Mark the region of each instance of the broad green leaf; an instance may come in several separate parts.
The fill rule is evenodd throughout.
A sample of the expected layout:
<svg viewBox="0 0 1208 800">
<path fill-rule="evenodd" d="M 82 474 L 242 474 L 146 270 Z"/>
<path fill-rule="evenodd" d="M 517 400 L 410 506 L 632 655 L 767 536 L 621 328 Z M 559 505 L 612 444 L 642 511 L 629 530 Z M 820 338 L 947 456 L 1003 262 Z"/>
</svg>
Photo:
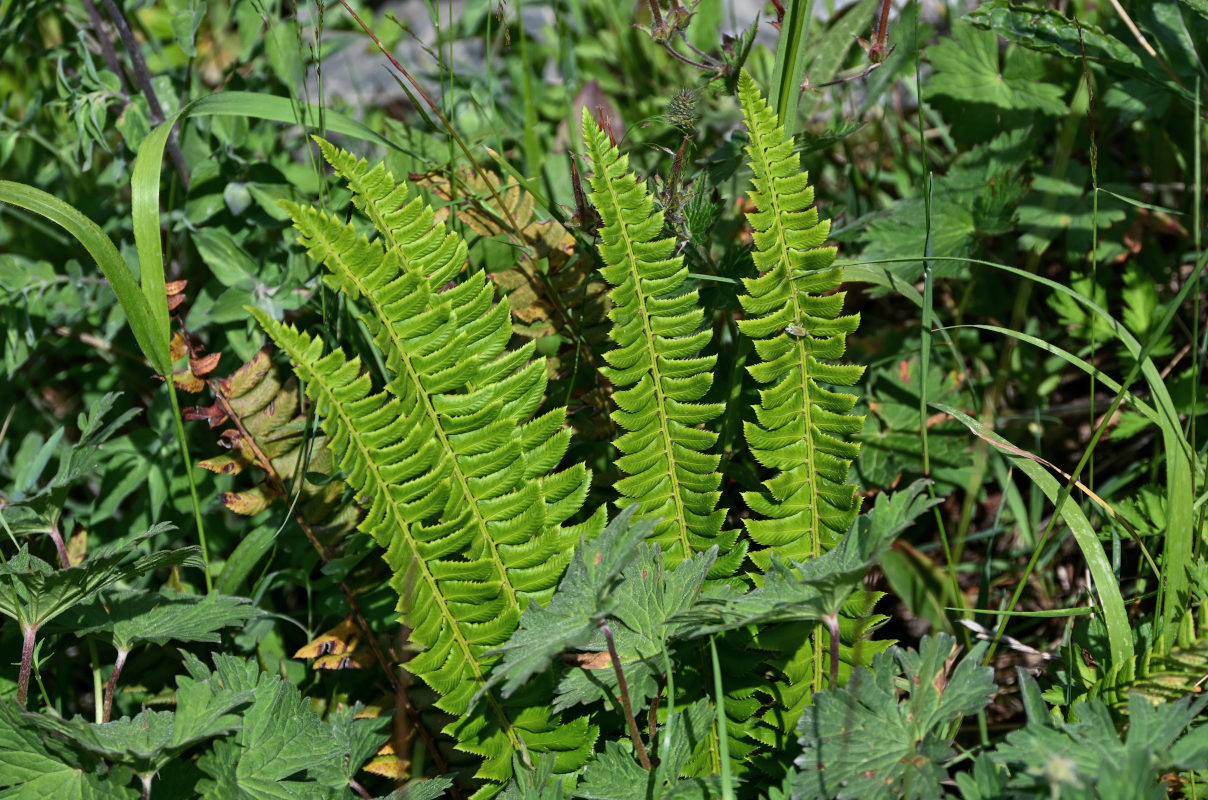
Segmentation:
<svg viewBox="0 0 1208 800">
<path fill-rule="evenodd" d="M 638 557 L 625 568 L 621 582 L 614 591 L 615 605 L 610 616 L 610 625 L 631 696 L 638 701 L 654 697 L 658 690 L 657 676 L 663 673 L 670 655 L 669 640 L 676 632 L 671 620 L 694 603 L 716 558 L 716 547 L 681 562 L 672 570 L 666 570 L 661 549 L 655 543 L 644 543 L 639 549 Z M 559 684 L 554 709 L 560 711 L 576 704 L 585 704 L 605 699 L 617 690 L 616 671 L 610 667 L 590 670 L 580 669 L 570 670 Z M 587 652 L 606 653 L 609 648 L 601 632 L 597 631 L 590 641 L 580 648 Z"/>
<path fill-rule="evenodd" d="M 204 566 L 197 547 L 140 554 L 137 549 L 145 540 L 174 527 L 162 522 L 144 533 L 96 548 L 81 565 L 58 569 L 31 555 L 24 548 L 0 567 L 0 612 L 37 628 L 77 604 L 90 598 L 96 591 L 119 581 L 132 579 L 158 568 L 169 566 Z"/>
<path fill-rule="evenodd" d="M 631 521 L 638 506 L 632 505 L 623 511 L 594 540 L 581 542 L 549 605 L 543 608 L 534 602 L 525 609 L 518 628 L 499 652 L 502 656 L 486 683 L 476 696 L 476 700 L 492 686 L 502 684 L 502 695 L 507 698 L 535 675 L 546 670 L 557 656 L 566 651 L 584 647 L 597 632 L 598 623 L 612 612 L 619 602 L 614 592 L 619 582 L 621 573 L 637 555 L 639 544 L 654 531 L 655 520 Z"/>
<path fill-rule="evenodd" d="M 1044 59 L 1018 46 L 1008 47 L 1000 65 L 998 36 L 992 32 L 978 30 L 968 23 L 957 21 L 954 25 L 952 38 L 944 38 L 926 52 L 936 72 L 928 83 L 929 93 L 943 95 L 968 103 L 982 103 L 1010 110 L 1032 110 L 1051 115 L 1063 115 L 1069 110 L 1062 100 L 1063 88 L 1042 81 L 1045 71 Z"/>
<path fill-rule="evenodd" d="M 45 739 L 39 730 L 26 723 L 13 701 L 0 698 L 0 798 L 10 800 L 133 800 L 140 795 L 129 785 L 134 774 L 126 767 L 105 768 L 103 763 L 72 752 L 57 741 Z"/>
<path fill-rule="evenodd" d="M 1115 722 L 1105 703 L 1097 699 L 1075 705 L 1064 722 L 1047 715 L 1030 718 L 1027 726 L 1011 733 L 989 757 L 1006 767 L 1011 777 L 1006 785 L 1018 791 L 1075 798 L 1162 798 L 1168 796 L 1162 776 L 1168 772 L 1208 768 L 1208 726 L 1191 727 L 1208 703 L 1208 697 L 1185 697 L 1177 701 L 1157 704 L 1137 693 L 1129 696 L 1127 733 L 1122 741 Z M 1020 670 L 1021 687 L 1034 694 L 1039 691 L 1031 675 Z"/>
<path fill-rule="evenodd" d="M 386 728 L 391 719 L 387 716 L 368 718 L 356 718 L 363 707 L 360 703 L 343 707 L 329 714 L 325 722 L 341 749 L 342 757 L 311 768 L 310 775 L 320 784 L 334 789 L 347 786 L 364 764 L 374 755 L 388 735 Z M 429 791 L 436 790 L 438 785 L 429 787 Z M 416 784 L 416 792 L 423 784 Z M 443 787 L 437 795 L 443 794 Z"/>
<path fill-rule="evenodd" d="M 127 652 L 140 643 L 165 644 L 170 641 L 185 642 L 220 642 L 218 631 L 224 627 L 240 625 L 260 613 L 247 599 L 214 594 L 202 596 L 183 594 L 164 588 L 159 592 L 132 590 L 107 597 L 103 604 L 94 604 L 89 608 L 81 634 L 110 630 L 114 646 Z"/>
<path fill-rule="evenodd" d="M 844 688 L 817 693 L 814 705 L 806 708 L 798 728 L 804 750 L 798 758 L 793 797 L 799 800 L 895 800 L 940 797 L 943 793 L 939 782 L 948 778 L 944 763 L 955 754 L 947 729 L 957 717 L 975 713 L 988 705 L 996 691 L 991 668 L 978 665 L 987 645 L 978 644 L 956 664 L 956 640 L 945 633 L 922 639 L 917 652 L 894 647 L 875 656 L 871 671 L 857 670 Z"/>
<path fill-rule="evenodd" d="M 430 779 L 409 781 L 405 786 L 378 800 L 437 800 L 446 796 L 446 792 L 453 782 L 452 776 L 438 776 Z M 544 797 L 540 800 L 560 800 L 560 795 L 556 798 Z"/>
<path fill-rule="evenodd" d="M 219 655 L 216 659 L 216 675 L 234 678 L 236 683 L 245 685 L 255 680 L 252 706 L 244 714 L 242 730 L 233 736 L 215 742 L 213 749 L 199 760 L 198 766 L 208 777 L 198 783 L 197 790 L 202 797 L 226 800 L 272 800 L 337 797 L 343 795 L 306 779 L 308 771 L 327 772 L 343 753 L 343 747 L 330 728 L 323 724 L 307 698 L 302 696 L 295 685 L 275 675 L 260 674 L 254 663 Z"/>
<path fill-rule="evenodd" d="M 1194 102 L 1194 96 L 1186 87 L 1180 86 L 1152 60 L 1143 63 L 1141 56 L 1125 42 L 1086 22 L 1078 24 L 1054 10 L 1014 3 L 1009 0 L 989 0 L 962 18 L 975 26 L 991 30 L 1009 41 L 1039 52 L 1053 54 L 1079 61 L 1084 57 L 1128 77 L 1138 79 L 1179 96 L 1190 104 Z"/>
<path fill-rule="evenodd" d="M 588 800 L 662 800 L 716 797 L 720 795 L 720 781 L 717 777 L 681 779 L 681 774 L 694 750 L 707 741 L 714 715 L 713 704 L 702 698 L 675 715 L 669 724 L 672 730 L 661 739 L 671 745 L 665 751 L 652 755 L 652 761 L 657 759 L 655 768 L 648 771 L 638 764 L 627 748 L 615 741 L 606 742 L 604 751 L 585 768 L 582 780 L 576 788 L 574 796 Z"/>
</svg>

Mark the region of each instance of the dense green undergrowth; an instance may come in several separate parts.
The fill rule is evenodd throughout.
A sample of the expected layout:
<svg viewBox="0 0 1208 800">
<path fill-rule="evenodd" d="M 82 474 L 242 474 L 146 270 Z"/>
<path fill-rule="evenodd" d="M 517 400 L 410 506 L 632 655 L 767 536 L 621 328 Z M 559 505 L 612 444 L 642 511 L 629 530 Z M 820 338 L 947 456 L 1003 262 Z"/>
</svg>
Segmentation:
<svg viewBox="0 0 1208 800">
<path fill-rule="evenodd" d="M 412 47 L 414 31 L 367 5 L 286 7 L 246 2 L 80 3 L 0 3 L 0 348 L 6 380 L 0 432 L 0 644 L 12 655 L 0 673 L 0 796 L 171 797 L 849 798 L 1198 796 L 1208 769 L 1205 519 L 1203 162 L 1208 11 L 1199 0 L 1055 4 L 826 2 L 771 2 L 747 29 L 719 2 L 434 4 L 431 47 Z M 392 104 L 333 92 L 335 63 L 381 44 L 401 90 Z"/>
</svg>

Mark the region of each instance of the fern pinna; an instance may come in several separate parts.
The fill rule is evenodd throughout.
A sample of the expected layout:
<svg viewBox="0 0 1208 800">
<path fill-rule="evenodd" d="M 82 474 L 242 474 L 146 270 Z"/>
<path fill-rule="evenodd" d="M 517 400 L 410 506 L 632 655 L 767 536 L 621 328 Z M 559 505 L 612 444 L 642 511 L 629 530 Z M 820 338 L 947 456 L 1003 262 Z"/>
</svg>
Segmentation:
<svg viewBox="0 0 1208 800">
<path fill-rule="evenodd" d="M 758 517 L 744 520 L 749 537 L 757 545 L 750 557 L 763 570 L 773 556 L 804 560 L 822 555 L 848 530 L 860 510 L 855 486 L 846 482 L 850 463 L 858 453 L 858 444 L 842 438 L 860 432 L 864 417 L 850 413 L 857 398 L 822 386 L 853 386 L 865 368 L 835 363 L 845 352 L 845 337 L 857 329 L 860 315 L 841 315 L 845 293 L 836 291 L 842 280 L 842 268 L 834 267 L 835 247 L 825 247 L 830 221 L 820 220 L 807 175 L 800 168 L 793 138 L 787 136 L 750 76 L 744 71 L 738 81 L 739 96 L 751 143 L 746 148 L 753 173 L 750 196 L 756 209 L 747 215 L 753 229 L 753 258 L 759 276 L 743 280 L 747 293 L 738 298 L 747 316 L 737 323 L 741 332 L 752 338 L 761 362 L 747 368 L 763 388 L 753 421 L 744 422 L 745 438 L 757 462 L 776 473 L 764 483 L 764 491 L 743 493 L 744 500 Z M 820 627 L 807 640 L 781 628 L 764 633 L 760 643 L 781 652 L 770 661 L 788 681 L 749 734 L 774 747 L 794 733 L 797 720 L 813 693 L 824 688 L 826 635 Z M 853 598 L 840 622 L 842 659 L 846 665 L 866 662 L 880 646 L 866 641 L 864 633 L 876 620 L 867 616 L 876 597 L 867 593 Z"/>
<path fill-rule="evenodd" d="M 721 552 L 710 575 L 732 575 L 741 564 L 746 550 L 735 531 L 721 531 L 725 510 L 716 508 L 720 493 L 719 456 L 706 453 L 716 443 L 717 434 L 698 426 L 721 415 L 723 404 L 698 402 L 711 388 L 716 355 L 699 355 L 713 334 L 704 323 L 696 291 L 681 291 L 688 272 L 681 256 L 674 256 L 675 239 L 663 236 L 664 218 L 645 185 L 628 170 L 628 157 L 623 155 L 584 108 L 582 128 L 593 169 L 590 198 L 601 218 L 599 251 L 605 264 L 600 273 L 612 285 L 611 334 L 616 347 L 604 355 L 610 365 L 603 371 L 616 388 L 614 419 L 625 432 L 613 442 L 622 455 L 616 465 L 626 475 L 615 486 L 623 497 L 638 504 L 640 515 L 661 518 L 653 537 L 667 553 L 671 564 L 716 544 Z"/>
<path fill-rule="evenodd" d="M 588 760 L 596 733 L 583 719 L 559 721 L 535 686 L 536 701 L 488 696 L 470 716 L 466 712 L 494 658 L 486 653 L 510 636 L 526 603 L 550 596 L 580 535 L 603 526 L 601 514 L 579 528 L 565 524 L 583 503 L 590 477 L 582 464 L 555 471 L 569 443 L 562 408 L 534 418 L 548 379 L 530 344 L 512 353 L 504 350 L 511 333 L 507 303 L 494 303 L 493 288 L 479 272 L 446 289 L 464 265 L 465 244 L 433 219 L 433 211 L 385 172 L 323 143 L 324 154 L 354 190 L 354 202 L 372 219 L 380 236 L 370 241 L 352 226 L 315 209 L 285 203 L 311 256 L 329 269 L 326 282 L 363 308 L 361 318 L 384 359 L 383 390 L 377 391 L 359 359 L 348 359 L 339 348 L 325 354 L 322 341 L 253 310 L 257 319 L 294 365 L 351 487 L 369 504 L 361 528 L 385 548 L 412 641 L 422 649 L 406 666 L 441 695 L 437 705 L 457 719 L 446 728 L 462 749 L 482 756 L 483 793 L 490 794 L 511 774 L 513 753 L 553 751 L 558 772 L 572 772 Z"/>
</svg>

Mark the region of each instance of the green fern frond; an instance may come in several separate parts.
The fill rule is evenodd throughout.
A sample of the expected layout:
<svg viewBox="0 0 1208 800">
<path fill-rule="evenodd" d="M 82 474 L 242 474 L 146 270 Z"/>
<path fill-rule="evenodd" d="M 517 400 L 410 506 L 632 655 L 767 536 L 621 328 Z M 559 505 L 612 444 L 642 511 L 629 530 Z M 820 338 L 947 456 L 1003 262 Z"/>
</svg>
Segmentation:
<svg viewBox="0 0 1208 800">
<path fill-rule="evenodd" d="M 324 281 L 364 309 L 360 316 L 384 365 L 384 390 L 374 394 L 358 360 L 347 361 L 340 350 L 324 355 L 319 342 L 258 314 L 257 318 L 296 366 L 352 488 L 370 505 L 362 528 L 386 548 L 403 616 L 422 651 L 406 665 L 442 696 L 436 705 L 457 719 L 445 730 L 458 739 L 458 748 L 485 758 L 477 777 L 500 782 L 510 777 L 514 752 L 553 750 L 569 772 L 583 765 L 596 735 L 584 720 L 560 723 L 545 706 L 494 698 L 471 717 L 465 714 L 493 659 L 485 652 L 508 639 L 527 603 L 549 599 L 579 537 L 604 527 L 601 513 L 580 527 L 566 524 L 584 503 L 590 478 L 582 463 L 557 471 L 570 441 L 563 408 L 534 418 L 549 380 L 543 363 L 534 360 L 534 344 L 507 352 L 511 317 L 506 303 L 495 304 L 493 286 L 478 272 L 449 287 L 448 282 L 464 265 L 465 243 L 432 223 L 431 208 L 407 198 L 407 190 L 387 174 L 326 145 L 325 153 L 353 182 L 359 206 L 368 212 L 381 234 L 372 240 L 358 234 L 355 227 L 316 209 L 285 203 L 310 255 L 329 269 Z"/>
<path fill-rule="evenodd" d="M 396 181 L 383 163 L 371 167 L 367 161 L 335 146 L 319 137 L 314 137 L 326 160 L 347 183 L 352 192 L 352 200 L 355 207 L 367 216 L 383 238 L 387 250 L 395 253 L 407 271 L 417 272 L 429 278 L 431 286 L 438 289 L 454 279 L 461 272 L 466 260 L 467 246 L 463 239 L 447 230 L 443 222 L 437 221 L 433 209 L 418 196 L 412 197 L 408 184 Z"/>
<path fill-rule="evenodd" d="M 716 355 L 700 355 L 713 333 L 705 326 L 696 291 L 681 291 L 688 272 L 671 238 L 661 238 L 665 220 L 646 187 L 628 169 L 628 158 L 619 153 L 585 108 L 582 125 L 593 168 L 591 200 L 602 218 L 600 253 L 606 265 L 600 272 L 612 287 L 611 336 L 617 347 L 605 354 L 605 374 L 616 388 L 613 418 L 625 432 L 613 442 L 622 455 L 616 463 L 625 476 L 615 486 L 622 496 L 639 504 L 639 515 L 662 517 L 653 538 L 662 545 L 672 564 L 716 544 L 721 553 L 711 573 L 714 577 L 734 574 L 745 555 L 745 544 L 737 541 L 737 531 L 721 531 L 726 511 L 716 508 L 720 493 L 719 456 L 706 453 L 716 443 L 717 434 L 700 426 L 720 416 L 724 405 L 698 402 L 710 390 Z"/>
<path fill-rule="evenodd" d="M 520 612 L 502 590 L 498 572 L 491 559 L 475 554 L 481 552 L 466 529 L 451 525 L 414 523 L 418 510 L 428 506 L 428 496 L 443 494 L 430 479 L 399 481 L 409 462 L 424 449 L 424 439 L 398 399 L 384 392 L 374 394 L 358 359 L 347 360 L 340 349 L 323 355 L 323 343 L 252 308 L 252 314 L 293 364 L 315 406 L 315 411 L 349 485 L 368 505 L 360 529 L 388 548 L 384 558 L 397 575 L 391 585 L 400 593 L 404 621 L 411 629 L 411 640 L 423 650 L 406 665 L 442 696 L 436 705 L 458 719 L 445 730 L 459 739 L 459 748 L 485 757 L 477 777 L 500 783 L 511 775 L 511 754 L 525 749 L 558 751 L 568 773 L 587 761 L 596 735 L 584 718 L 562 722 L 548 713 L 548 702 L 529 705 L 516 696 L 505 701 L 490 694 L 474 716 L 465 716 L 470 699 L 482 685 L 493 659 L 484 653 L 506 640 L 516 626 Z M 565 528 L 566 535 L 577 537 L 600 525 L 598 520 L 579 528 Z M 565 734 L 548 747 L 549 731 L 559 727 Z"/>
<path fill-rule="evenodd" d="M 778 473 L 765 482 L 766 491 L 744 493 L 745 502 L 763 519 L 747 519 L 747 532 L 764 549 L 751 553 L 756 563 L 765 569 L 772 554 L 801 560 L 820 555 L 846 532 L 860 509 L 854 485 L 847 483 L 847 472 L 859 446 L 847 438 L 861 430 L 864 417 L 849 414 L 857 398 L 822 386 L 853 386 L 865 368 L 834 363 L 845 354 L 845 337 L 857 329 L 860 315 L 840 315 L 846 293 L 833 291 L 841 284 L 842 270 L 831 266 L 837 250 L 824 246 L 830 222 L 820 221 L 806 174 L 802 173 L 792 139 L 787 137 L 750 76 L 744 73 L 739 80 L 739 95 L 751 142 L 746 148 L 754 174 L 751 196 L 756 208 L 747 216 L 754 229 L 754 261 L 760 277 L 743 280 L 747 293 L 739 298 L 748 316 L 737 324 L 753 341 L 762 362 L 748 368 L 754 379 L 770 386 L 762 390 L 755 421 L 745 422 L 745 436 L 756 460 Z"/>
<path fill-rule="evenodd" d="M 812 190 L 789 138 L 747 72 L 738 81 L 739 96 L 751 141 L 746 148 L 752 170 L 754 211 L 747 214 L 753 229 L 753 260 L 760 275 L 743 280 L 747 292 L 739 298 L 747 317 L 737 322 L 741 333 L 751 337 L 760 361 L 747 369 L 763 385 L 753 421 L 744 422 L 745 439 L 758 463 L 775 472 L 764 484 L 766 490 L 742 495 L 756 517 L 744 520 L 750 539 L 759 546 L 750 556 L 759 569 L 766 569 L 772 556 L 804 560 L 822 555 L 848 531 L 860 509 L 855 486 L 846 482 L 849 468 L 859 449 L 848 437 L 862 430 L 863 417 L 851 414 L 856 396 L 827 388 L 853 385 L 863 373 L 863 367 L 838 364 L 845 351 L 845 337 L 857 329 L 860 315 L 842 315 L 841 269 L 833 267 L 836 249 L 825 245 L 830 223 L 819 219 Z M 825 686 L 830 635 L 819 625 L 810 631 L 780 625 L 761 632 L 757 646 L 768 650 L 765 665 L 780 675 L 773 692 L 764 688 L 765 708 L 742 725 L 743 733 L 774 754 L 796 738 L 796 725 L 813 694 Z M 866 633 L 883 619 L 870 615 L 877 596 L 865 592 L 849 601 L 840 618 L 841 678 L 889 644 L 870 641 Z M 755 757 L 751 763 L 775 784 L 783 778 L 781 759 Z"/>
</svg>

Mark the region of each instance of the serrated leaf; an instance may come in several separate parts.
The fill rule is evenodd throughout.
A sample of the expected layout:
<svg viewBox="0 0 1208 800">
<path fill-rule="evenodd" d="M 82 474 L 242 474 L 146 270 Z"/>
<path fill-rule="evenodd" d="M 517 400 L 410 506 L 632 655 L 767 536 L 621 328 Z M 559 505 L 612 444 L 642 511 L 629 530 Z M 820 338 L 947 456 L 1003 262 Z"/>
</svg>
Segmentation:
<svg viewBox="0 0 1208 800">
<path fill-rule="evenodd" d="M 202 596 L 179 593 L 165 587 L 162 591 L 132 590 L 111 595 L 102 603 L 93 604 L 87 611 L 83 628 L 76 629 L 79 634 L 93 633 L 101 630 L 110 631 L 114 647 L 128 652 L 140 643 L 165 644 L 170 641 L 185 642 L 219 642 L 218 631 L 224 627 L 240 625 L 260 613 L 247 599 L 216 594 Z"/>
<path fill-rule="evenodd" d="M 386 727 L 390 721 L 389 717 L 369 718 L 357 718 L 362 707 L 359 703 L 352 706 L 346 706 L 330 714 L 325 721 L 341 751 L 341 757 L 312 768 L 310 772 L 311 777 L 319 783 L 332 788 L 346 787 L 360 769 L 377 751 L 386 733 Z"/>
<path fill-rule="evenodd" d="M 139 775 L 151 776 L 186 749 L 197 743 L 236 730 L 240 724 L 239 716 L 230 712 L 253 699 L 254 691 L 248 688 L 233 689 L 214 676 L 200 680 L 186 676 L 178 676 L 175 711 L 145 711 L 137 716 L 100 724 L 90 722 L 78 716 L 69 720 L 47 715 L 28 714 L 24 716 L 26 722 L 76 747 L 130 767 Z"/>
<path fill-rule="evenodd" d="M 623 511 L 592 541 L 581 541 L 548 607 L 530 604 L 523 613 L 519 626 L 506 644 L 497 651 L 502 657 L 476 696 L 475 701 L 491 687 L 502 684 L 502 695 L 507 698 L 535 675 L 546 670 L 560 653 L 585 646 L 595 634 L 598 624 L 618 603 L 613 591 L 623 570 L 636 557 L 639 544 L 653 532 L 655 522 L 650 519 L 631 522 L 638 506 L 632 505 Z"/>
<path fill-rule="evenodd" d="M 200 796 L 226 800 L 275 800 L 335 797 L 337 793 L 306 779 L 308 771 L 326 775 L 343 753 L 343 747 L 330 728 L 323 724 L 307 698 L 302 696 L 295 685 L 274 675 L 260 674 L 253 663 L 220 656 L 215 659 L 217 675 L 232 677 L 236 685 L 254 683 L 255 691 L 252 705 L 244 715 L 243 728 L 237 735 L 215 742 L 213 749 L 199 760 L 198 767 L 209 777 L 199 782 L 197 788 Z"/>
<path fill-rule="evenodd" d="M 438 800 L 446 795 L 448 788 L 452 786 L 453 780 L 450 776 L 438 776 L 430 779 L 409 781 L 405 786 L 378 800 Z"/>
<path fill-rule="evenodd" d="M 998 36 L 993 32 L 980 30 L 965 22 L 955 21 L 952 36 L 927 49 L 927 53 L 935 72 L 928 84 L 929 93 L 944 95 L 963 102 L 987 104 L 1009 110 L 1034 110 L 1051 115 L 1064 115 L 1068 109 L 1062 98 L 1064 88 L 1041 81 L 1045 73 L 1045 62 L 1035 54 L 1017 46 L 1008 47 L 1001 65 L 999 58 Z"/>
<path fill-rule="evenodd" d="M 820 621 L 835 617 L 854 592 L 861 588 L 865 574 L 880 558 L 897 534 L 927 509 L 941 501 L 922 497 L 926 482 L 918 481 L 905 491 L 879 496 L 873 509 L 857 518 L 855 524 L 838 544 L 818 558 L 787 563 L 775 558 L 771 562 L 760 587 L 746 593 L 733 590 L 723 596 L 702 598 L 695 608 L 680 614 L 676 621 L 690 626 L 683 631 L 686 636 L 697 637 L 754 624 L 791 621 Z"/>
<path fill-rule="evenodd" d="M 821 692 L 814 696 L 815 706 L 806 708 L 798 727 L 803 753 L 795 760 L 798 769 L 793 794 L 795 800 L 818 799 L 896 800 L 942 796 L 940 781 L 948 777 L 943 763 L 955 753 L 946 730 L 957 716 L 975 713 L 986 706 L 996 691 L 991 668 L 978 665 L 987 645 L 980 642 L 955 667 L 956 643 L 952 636 L 941 634 L 921 640 L 917 653 L 896 647 L 875 656 L 871 672 L 859 669 L 844 688 Z"/>
<path fill-rule="evenodd" d="M 1208 704 L 1208 697 L 1185 697 L 1175 702 L 1156 704 L 1138 693 L 1129 697 L 1129 728 L 1122 742 L 1108 707 L 1098 699 L 1074 705 L 1066 722 L 1046 717 L 1030 720 L 1026 727 L 1012 732 L 990 756 L 1012 774 L 1008 784 L 1011 789 L 1061 793 L 1061 797 L 1099 797 L 1160 798 L 1167 795 L 1161 776 L 1170 771 L 1208 768 L 1208 727 L 1189 728 Z M 1021 673 L 1021 681 L 1036 689 L 1033 677 Z M 1119 789 L 1130 787 L 1121 795 Z"/>
<path fill-rule="evenodd" d="M 1147 69 L 1139 53 L 1143 52 L 1138 44 L 1135 51 L 1125 42 L 1093 25 L 1074 21 L 1051 9 L 1019 4 L 1006 0 L 989 0 L 962 18 L 975 26 L 991 30 L 1009 41 L 1042 53 L 1055 54 L 1065 58 L 1080 61 L 1084 58 L 1129 77 L 1137 79 L 1179 96 L 1189 103 L 1195 101 L 1192 92 L 1177 83 L 1177 79 L 1162 69 Z"/>
<path fill-rule="evenodd" d="M 122 580 L 129 580 L 161 567 L 179 565 L 205 567 L 198 547 L 138 554 L 137 548 L 147 539 L 174 528 L 171 524 L 160 523 L 140 534 L 101 546 L 92 552 L 82 564 L 56 570 L 24 549 L 0 566 L 0 612 L 26 624 L 38 627 L 77 604 L 90 598 L 100 589 Z"/>
<path fill-rule="evenodd" d="M 7 698 L 0 700 L 0 796 L 9 800 L 48 800 L 133 800 L 139 794 L 129 786 L 133 774 L 127 767 L 118 767 L 107 770 L 93 759 L 81 757 L 54 740 L 45 740 L 37 729 L 24 723 L 15 704 Z"/>
<path fill-rule="evenodd" d="M 576 787 L 575 796 L 589 800 L 668 800 L 675 798 L 717 797 L 722 787 L 717 777 L 681 779 L 681 774 L 693 750 L 707 741 L 714 714 L 713 705 L 703 698 L 675 715 L 663 740 L 671 746 L 658 755 L 657 765 L 648 771 L 638 764 L 626 746 L 614 741 L 606 742 L 605 751 L 586 767 L 581 783 Z"/>
<path fill-rule="evenodd" d="M 693 605 L 717 556 L 716 546 L 681 562 L 671 571 L 665 571 L 661 549 L 655 543 L 645 543 L 640 547 L 638 557 L 622 572 L 622 581 L 614 590 L 615 605 L 610 616 L 614 621 L 610 625 L 631 696 L 639 701 L 656 696 L 658 689 L 657 678 L 665 669 L 666 659 L 670 658 L 669 639 L 675 632 L 670 620 Z M 578 669 L 568 672 L 558 686 L 554 708 L 558 712 L 574 705 L 595 702 L 615 693 L 617 685 L 616 673 L 609 658 L 601 668 L 590 670 Z M 582 650 L 607 656 L 607 644 L 602 634 L 597 632 Z"/>
</svg>

